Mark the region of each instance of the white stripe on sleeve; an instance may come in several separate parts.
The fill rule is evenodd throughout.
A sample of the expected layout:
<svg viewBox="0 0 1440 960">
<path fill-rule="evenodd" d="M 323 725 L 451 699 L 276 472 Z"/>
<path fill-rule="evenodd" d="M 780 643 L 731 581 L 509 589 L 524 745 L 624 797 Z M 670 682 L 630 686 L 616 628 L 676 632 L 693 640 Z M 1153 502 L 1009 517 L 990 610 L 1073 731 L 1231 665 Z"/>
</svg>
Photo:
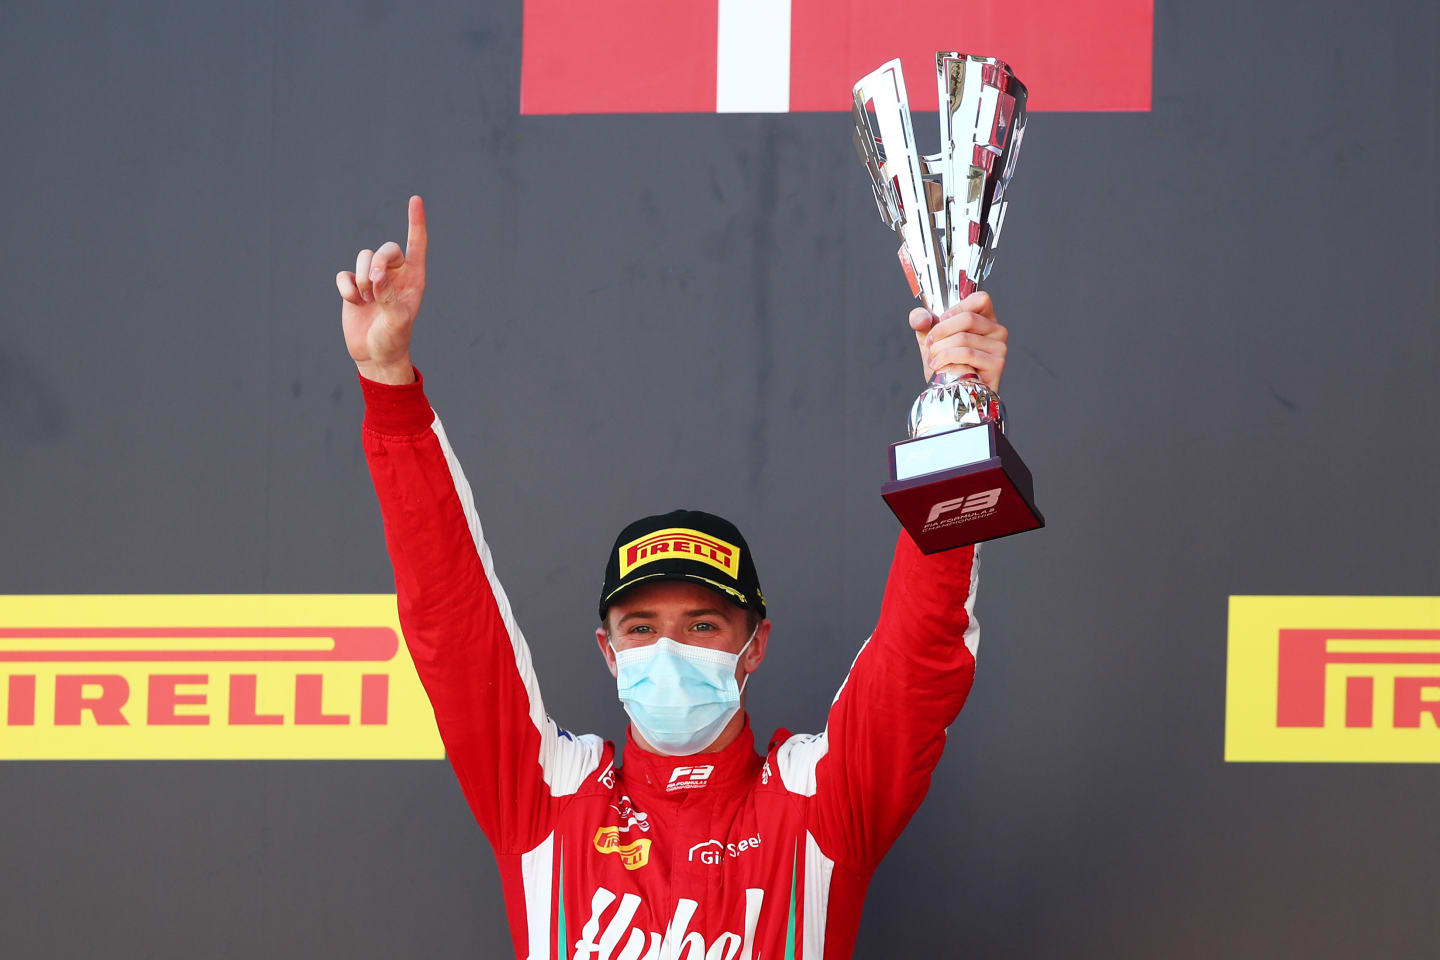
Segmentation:
<svg viewBox="0 0 1440 960">
<path fill-rule="evenodd" d="M 514 617 L 506 594 L 495 573 L 490 550 L 484 538 L 471 490 L 437 415 L 432 424 L 432 429 L 440 443 L 476 549 L 510 640 L 516 668 L 527 692 L 530 719 L 542 738 L 538 761 L 552 797 L 571 795 L 598 766 L 604 742 L 596 735 L 573 736 L 561 734 L 557 726 L 546 714 L 528 646 Z"/>
</svg>

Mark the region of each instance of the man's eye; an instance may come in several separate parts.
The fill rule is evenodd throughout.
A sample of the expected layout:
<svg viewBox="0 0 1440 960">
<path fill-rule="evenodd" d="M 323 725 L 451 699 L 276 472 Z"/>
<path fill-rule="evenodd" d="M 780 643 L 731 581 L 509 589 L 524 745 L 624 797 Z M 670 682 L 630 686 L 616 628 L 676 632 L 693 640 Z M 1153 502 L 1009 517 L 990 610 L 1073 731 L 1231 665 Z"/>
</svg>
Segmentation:
<svg viewBox="0 0 1440 960">
<path fill-rule="evenodd" d="M 691 628 L 698 631 L 707 632 L 712 631 L 716 629 L 715 625 L 707 621 L 697 622 Z"/>
<path fill-rule="evenodd" d="M 652 628 L 647 625 L 638 625 L 630 629 L 631 634 L 644 634 L 650 632 Z"/>
</svg>

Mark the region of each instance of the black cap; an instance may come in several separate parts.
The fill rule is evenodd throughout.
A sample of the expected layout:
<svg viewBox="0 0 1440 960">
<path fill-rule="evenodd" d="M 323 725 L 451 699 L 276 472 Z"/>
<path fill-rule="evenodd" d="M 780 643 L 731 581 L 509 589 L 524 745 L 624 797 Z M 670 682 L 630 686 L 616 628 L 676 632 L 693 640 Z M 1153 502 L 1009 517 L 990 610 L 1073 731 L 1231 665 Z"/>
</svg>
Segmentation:
<svg viewBox="0 0 1440 960">
<path fill-rule="evenodd" d="M 765 617 L 765 603 L 748 545 L 734 524 L 710 513 L 677 509 L 667 514 L 646 517 L 624 527 L 610 551 L 599 606 L 601 620 L 618 594 L 640 583 L 664 579 L 689 581 L 710 588 L 737 605 Z"/>
</svg>

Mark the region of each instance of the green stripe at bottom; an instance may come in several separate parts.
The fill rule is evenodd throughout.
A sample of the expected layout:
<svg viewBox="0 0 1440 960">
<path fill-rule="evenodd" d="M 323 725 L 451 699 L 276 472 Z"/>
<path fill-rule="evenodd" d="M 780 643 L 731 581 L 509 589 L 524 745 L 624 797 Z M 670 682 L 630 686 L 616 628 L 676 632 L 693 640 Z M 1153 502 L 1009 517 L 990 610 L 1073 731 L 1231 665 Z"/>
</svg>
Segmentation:
<svg viewBox="0 0 1440 960">
<path fill-rule="evenodd" d="M 559 860 L 559 880 L 556 887 L 556 894 L 558 901 L 557 943 L 557 960 L 568 960 L 568 949 L 566 929 L 564 899 L 563 844 L 562 842 Z"/>
<path fill-rule="evenodd" d="M 795 955 L 796 937 L 796 873 L 798 864 L 799 854 L 797 843 L 792 864 L 792 881 L 786 943 L 784 956 L 786 960 L 794 960 Z"/>
</svg>

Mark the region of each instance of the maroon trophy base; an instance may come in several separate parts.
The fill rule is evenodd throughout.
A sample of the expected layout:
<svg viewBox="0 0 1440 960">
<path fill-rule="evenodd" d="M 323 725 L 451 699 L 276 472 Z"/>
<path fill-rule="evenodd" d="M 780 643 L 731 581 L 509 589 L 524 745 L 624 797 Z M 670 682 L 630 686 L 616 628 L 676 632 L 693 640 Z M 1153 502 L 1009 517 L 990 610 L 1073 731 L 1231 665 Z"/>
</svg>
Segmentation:
<svg viewBox="0 0 1440 960">
<path fill-rule="evenodd" d="M 927 554 L 1008 536 L 1044 526 L 1044 518 L 1035 506 L 1031 474 L 999 428 L 994 423 L 987 423 L 890 445 L 891 480 L 882 486 L 882 496 L 919 548 Z"/>
</svg>

